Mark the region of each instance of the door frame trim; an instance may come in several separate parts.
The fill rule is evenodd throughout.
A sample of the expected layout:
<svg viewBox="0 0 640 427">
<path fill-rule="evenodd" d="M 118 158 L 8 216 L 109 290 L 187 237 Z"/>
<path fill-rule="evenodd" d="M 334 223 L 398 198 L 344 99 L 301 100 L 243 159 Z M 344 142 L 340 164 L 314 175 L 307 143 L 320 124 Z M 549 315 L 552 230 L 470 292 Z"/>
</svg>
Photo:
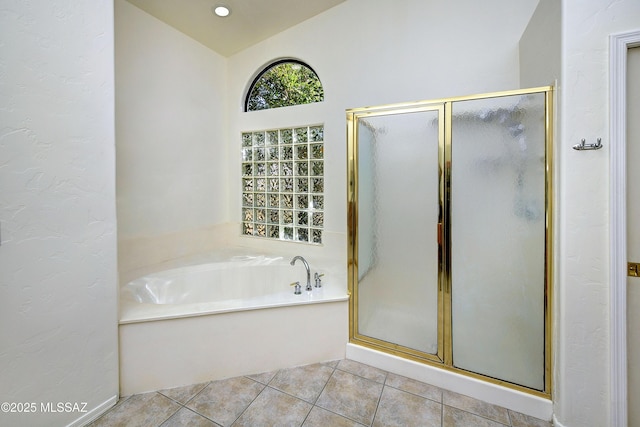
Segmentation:
<svg viewBox="0 0 640 427">
<path fill-rule="evenodd" d="M 611 423 L 612 427 L 626 427 L 628 415 L 627 378 L 627 329 L 626 325 L 627 309 L 627 292 L 626 265 L 627 261 L 626 210 L 626 84 L 627 72 L 626 68 L 628 49 L 640 46 L 640 30 L 610 35 L 609 45 L 610 49 L 609 69 L 610 73 L 610 197 L 610 310 L 611 322 L 610 411 Z"/>
</svg>

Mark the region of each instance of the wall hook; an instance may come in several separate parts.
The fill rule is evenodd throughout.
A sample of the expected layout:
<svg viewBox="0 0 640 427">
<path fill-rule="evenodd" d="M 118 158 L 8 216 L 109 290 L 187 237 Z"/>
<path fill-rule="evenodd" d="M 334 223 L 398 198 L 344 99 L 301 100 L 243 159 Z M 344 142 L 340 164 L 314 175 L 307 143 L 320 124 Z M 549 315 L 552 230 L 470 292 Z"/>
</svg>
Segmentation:
<svg viewBox="0 0 640 427">
<path fill-rule="evenodd" d="M 586 144 L 586 140 L 583 138 L 579 144 L 575 144 L 572 149 L 579 150 L 596 150 L 601 149 L 603 145 L 602 146 L 601 138 L 597 138 L 597 143 L 593 144 Z"/>
</svg>

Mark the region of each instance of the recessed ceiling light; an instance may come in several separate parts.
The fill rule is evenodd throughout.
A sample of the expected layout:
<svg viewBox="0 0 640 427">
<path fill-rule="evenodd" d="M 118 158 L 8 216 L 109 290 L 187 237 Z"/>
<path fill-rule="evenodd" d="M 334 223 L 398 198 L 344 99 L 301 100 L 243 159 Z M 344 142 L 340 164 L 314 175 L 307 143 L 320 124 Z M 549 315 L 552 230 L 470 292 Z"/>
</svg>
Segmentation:
<svg viewBox="0 0 640 427">
<path fill-rule="evenodd" d="M 221 17 L 226 17 L 231 14 L 230 8 L 224 5 L 218 5 L 213 8 L 213 13 L 218 16 Z"/>
</svg>

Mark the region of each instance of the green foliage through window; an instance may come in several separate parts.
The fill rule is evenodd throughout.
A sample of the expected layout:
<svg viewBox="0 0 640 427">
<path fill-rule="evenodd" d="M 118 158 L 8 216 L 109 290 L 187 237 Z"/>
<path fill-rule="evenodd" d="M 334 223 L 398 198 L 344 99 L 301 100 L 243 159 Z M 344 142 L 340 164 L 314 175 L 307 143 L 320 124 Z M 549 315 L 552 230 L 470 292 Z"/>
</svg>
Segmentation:
<svg viewBox="0 0 640 427">
<path fill-rule="evenodd" d="M 308 66 L 302 62 L 291 60 L 286 60 L 272 64 L 261 73 L 254 81 L 251 87 L 245 103 L 245 111 L 252 111 L 319 102 L 324 101 L 324 94 L 322 85 L 316 73 Z"/>
</svg>

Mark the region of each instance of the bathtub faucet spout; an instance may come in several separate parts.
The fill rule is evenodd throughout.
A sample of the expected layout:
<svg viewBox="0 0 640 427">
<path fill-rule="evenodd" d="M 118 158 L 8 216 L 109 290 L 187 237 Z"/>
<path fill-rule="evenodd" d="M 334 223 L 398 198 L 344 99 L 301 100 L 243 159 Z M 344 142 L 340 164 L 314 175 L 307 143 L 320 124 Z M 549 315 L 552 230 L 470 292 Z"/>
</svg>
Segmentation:
<svg viewBox="0 0 640 427">
<path fill-rule="evenodd" d="M 291 260 L 290 265 L 294 265 L 297 260 L 301 260 L 306 270 L 307 279 L 306 286 L 306 291 L 312 291 L 312 287 L 310 281 L 310 268 L 308 262 L 301 256 L 296 256 Z"/>
</svg>

